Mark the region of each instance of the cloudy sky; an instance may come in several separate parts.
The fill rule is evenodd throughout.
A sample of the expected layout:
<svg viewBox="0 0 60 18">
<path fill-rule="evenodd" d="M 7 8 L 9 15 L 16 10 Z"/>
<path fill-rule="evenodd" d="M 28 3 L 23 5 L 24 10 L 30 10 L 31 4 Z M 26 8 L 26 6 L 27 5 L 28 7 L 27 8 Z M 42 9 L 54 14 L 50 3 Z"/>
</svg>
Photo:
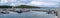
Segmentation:
<svg viewBox="0 0 60 18">
<path fill-rule="evenodd" d="M 5 5 L 16 6 L 24 4 L 25 5 L 35 6 L 40 7 L 58 7 L 58 2 L 60 2 L 60 1 L 56 0 L 0 0 L 0 5 Z"/>
</svg>

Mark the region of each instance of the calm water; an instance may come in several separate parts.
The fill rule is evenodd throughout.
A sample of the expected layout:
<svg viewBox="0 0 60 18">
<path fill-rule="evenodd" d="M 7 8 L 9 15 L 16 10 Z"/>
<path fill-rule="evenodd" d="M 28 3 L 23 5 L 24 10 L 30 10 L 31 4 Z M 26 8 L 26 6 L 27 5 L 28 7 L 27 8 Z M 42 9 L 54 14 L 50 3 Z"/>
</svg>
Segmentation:
<svg viewBox="0 0 60 18">
<path fill-rule="evenodd" d="M 42 12 L 41 14 L 40 12 L 31 12 L 31 11 L 30 12 L 26 12 L 26 13 L 16 13 L 16 12 L 9 12 L 9 14 L 0 14 L 0 18 L 52 18 L 55 17 L 55 14 L 46 14 L 46 12 Z M 50 8 L 41 8 L 41 10 L 46 10 Z M 2 9 L 0 9 L 0 12 L 2 11 Z M 30 9 L 30 10 L 34 10 L 34 9 Z M 16 9 L 19 10 L 20 8 Z M 55 10 L 56 10 L 57 8 Z M 10 9 L 10 8 L 9 8 Z M 40 9 L 40 8 L 39 9 Z M 35 10 L 36 10 L 36 9 Z M 37 9 L 38 10 L 38 9 Z"/>
<path fill-rule="evenodd" d="M 0 14 L 0 18 L 52 18 L 56 15 L 52 14 L 46 14 L 46 12 L 40 12 L 42 13 L 35 12 L 31 12 L 21 13 L 11 12 L 8 14 Z"/>
</svg>

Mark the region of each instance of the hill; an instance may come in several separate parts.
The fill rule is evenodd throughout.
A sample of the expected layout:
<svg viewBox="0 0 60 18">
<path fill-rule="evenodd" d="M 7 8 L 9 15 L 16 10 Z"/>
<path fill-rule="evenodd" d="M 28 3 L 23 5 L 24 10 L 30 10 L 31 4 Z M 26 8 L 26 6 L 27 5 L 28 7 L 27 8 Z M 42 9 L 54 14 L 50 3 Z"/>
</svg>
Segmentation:
<svg viewBox="0 0 60 18">
<path fill-rule="evenodd" d="M 15 7 L 16 8 L 41 8 L 39 7 L 32 6 L 26 5 L 23 5 Z"/>
<path fill-rule="evenodd" d="M 12 8 L 12 6 L 8 6 L 5 5 L 1 6 L 0 7 L 1 8 Z"/>
<path fill-rule="evenodd" d="M 25 5 L 22 5 L 14 7 L 15 8 L 41 8 L 39 7 L 31 6 Z M 1 8 L 12 8 L 12 6 L 3 5 L 1 6 L 0 7 Z"/>
</svg>

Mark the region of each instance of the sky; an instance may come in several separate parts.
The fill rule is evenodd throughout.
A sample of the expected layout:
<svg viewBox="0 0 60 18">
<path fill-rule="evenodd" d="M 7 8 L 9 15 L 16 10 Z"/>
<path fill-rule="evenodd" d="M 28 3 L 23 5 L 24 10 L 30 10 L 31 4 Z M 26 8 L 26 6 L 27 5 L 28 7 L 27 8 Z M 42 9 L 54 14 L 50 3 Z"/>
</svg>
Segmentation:
<svg viewBox="0 0 60 18">
<path fill-rule="evenodd" d="M 7 5 L 14 6 L 23 5 L 27 5 L 39 7 L 58 7 L 58 2 L 60 2 L 60 0 L 0 0 L 0 5 Z"/>
</svg>

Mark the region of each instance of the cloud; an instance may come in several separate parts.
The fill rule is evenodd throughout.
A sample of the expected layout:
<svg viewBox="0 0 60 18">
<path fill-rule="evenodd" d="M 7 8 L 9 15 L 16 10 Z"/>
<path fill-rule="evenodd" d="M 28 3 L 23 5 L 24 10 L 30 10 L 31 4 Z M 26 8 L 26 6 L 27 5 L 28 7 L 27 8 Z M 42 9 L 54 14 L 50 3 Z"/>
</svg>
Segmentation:
<svg viewBox="0 0 60 18">
<path fill-rule="evenodd" d="M 60 2 L 60 0 L 57 1 Z"/>
<path fill-rule="evenodd" d="M 17 0 L 8 0 L 8 1 L 14 3 L 12 2 L 17 2 Z"/>
<path fill-rule="evenodd" d="M 26 5 L 30 5 L 38 7 L 55 7 L 56 3 L 52 2 L 43 2 L 33 1 L 30 3 Z"/>
<path fill-rule="evenodd" d="M 9 4 L 13 6 L 15 5 L 17 6 L 21 5 L 24 5 L 30 2 L 32 0 L 18 0 L 20 1 L 16 0 L 13 2 L 14 1 L 12 0 L 12 2 Z M 10 0 L 10 1 L 11 1 L 11 0 Z"/>
<path fill-rule="evenodd" d="M 55 3 L 51 2 L 48 2 L 44 3 L 44 5 L 57 5 Z"/>
<path fill-rule="evenodd" d="M 58 2 L 58 0 L 32 0 L 35 1 L 46 2 Z"/>
<path fill-rule="evenodd" d="M 10 6 L 18 6 L 22 4 L 23 3 L 18 2 L 16 3 L 10 3 Z"/>
<path fill-rule="evenodd" d="M 7 5 L 13 5 L 11 6 L 16 5 L 17 6 L 22 4 L 25 5 L 29 5 L 41 7 L 53 7 L 53 6 L 57 5 L 57 4 L 53 2 L 58 2 L 58 0 L 1 0 L 0 5 L 5 5 L 6 3 L 10 3 Z M 22 3 L 22 1 L 23 1 L 23 2 Z M 41 6 L 41 5 L 42 5 L 43 6 Z"/>
<path fill-rule="evenodd" d="M 29 4 L 36 5 L 43 5 L 44 2 L 39 2 L 33 1 Z"/>
<path fill-rule="evenodd" d="M 1 4 L 9 2 L 6 0 L 1 0 L 0 2 Z"/>
<path fill-rule="evenodd" d="M 13 4 L 13 3 L 9 5 L 11 6 L 18 6 L 22 4 L 15 4 L 17 3 Z"/>
<path fill-rule="evenodd" d="M 51 2 L 41 2 L 33 1 L 29 4 L 32 5 L 55 5 L 55 3 Z"/>
</svg>

